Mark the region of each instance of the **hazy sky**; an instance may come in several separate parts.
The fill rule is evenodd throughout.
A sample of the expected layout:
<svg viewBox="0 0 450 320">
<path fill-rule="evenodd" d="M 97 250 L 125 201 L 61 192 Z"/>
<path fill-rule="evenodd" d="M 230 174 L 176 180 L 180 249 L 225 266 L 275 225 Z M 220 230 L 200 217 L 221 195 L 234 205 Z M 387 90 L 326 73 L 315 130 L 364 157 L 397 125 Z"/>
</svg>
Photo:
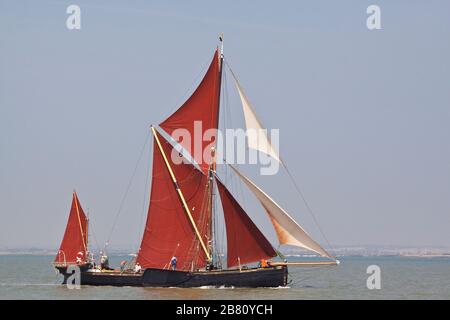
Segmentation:
<svg viewBox="0 0 450 320">
<path fill-rule="evenodd" d="M 176 3 L 141 1 L 0 1 L 0 247 L 57 247 L 64 231 L 73 188 L 77 189 L 82 206 L 90 212 L 94 243 L 103 244 L 106 240 L 152 123 L 159 123 L 187 98 L 210 61 L 219 33 L 225 33 L 225 54 L 262 119 L 269 128 L 280 128 L 281 153 L 302 189 L 331 244 L 361 244 L 450 246 L 450 3 L 446 1 L 254 1 L 180 1 Z M 151 143 L 147 145 L 111 239 L 111 246 L 137 247 L 146 212 L 146 180 L 150 159 Z M 292 214 L 320 242 L 326 244 L 284 172 L 275 177 L 259 177 L 250 168 L 247 173 Z M 232 188 L 257 223 L 273 242 L 275 236 L 263 211 L 243 188 Z M 232 116 L 226 121 L 236 127 L 243 126 L 243 117 L 232 83 L 228 81 L 229 103 L 221 109 Z M 81 31 L 71 31 L 66 28 L 66 8 L 70 3 L 81 6 Z M 382 30 L 369 31 L 366 26 L 366 7 L 377 3 L 381 8 Z"/>
</svg>

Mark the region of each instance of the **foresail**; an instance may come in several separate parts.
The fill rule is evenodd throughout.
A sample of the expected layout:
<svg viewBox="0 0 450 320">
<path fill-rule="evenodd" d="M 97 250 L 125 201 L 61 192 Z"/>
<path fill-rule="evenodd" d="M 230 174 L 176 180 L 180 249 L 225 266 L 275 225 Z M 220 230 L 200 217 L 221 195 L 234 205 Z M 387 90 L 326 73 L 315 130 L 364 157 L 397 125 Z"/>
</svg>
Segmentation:
<svg viewBox="0 0 450 320">
<path fill-rule="evenodd" d="M 250 180 L 242 174 L 235 168 L 233 166 L 229 165 L 234 171 L 254 194 L 266 211 L 275 229 L 280 244 L 285 244 L 297 246 L 315 252 L 324 257 L 336 259 L 332 256 L 315 241 L 310 236 L 291 216 L 272 199 L 263 191 Z"/>
<path fill-rule="evenodd" d="M 280 162 L 281 162 L 278 153 L 270 141 L 267 135 L 267 129 L 265 129 L 255 113 L 255 111 L 251 105 L 234 73 L 232 72 L 233 77 L 241 100 L 245 121 L 246 125 L 248 141 L 248 147 L 255 150 L 265 153 Z"/>
</svg>

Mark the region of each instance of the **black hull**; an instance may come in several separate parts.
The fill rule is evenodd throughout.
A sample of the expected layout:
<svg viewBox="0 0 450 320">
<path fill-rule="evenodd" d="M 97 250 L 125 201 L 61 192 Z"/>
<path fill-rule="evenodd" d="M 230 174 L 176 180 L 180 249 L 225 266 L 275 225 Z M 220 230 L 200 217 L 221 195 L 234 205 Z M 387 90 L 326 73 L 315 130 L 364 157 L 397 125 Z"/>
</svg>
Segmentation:
<svg viewBox="0 0 450 320">
<path fill-rule="evenodd" d="M 81 271 L 81 285 L 110 286 L 128 286 L 151 287 L 181 287 L 186 288 L 193 287 L 210 286 L 219 287 L 223 286 L 228 287 L 278 287 L 287 285 L 287 267 L 270 267 L 268 268 L 255 268 L 244 270 L 227 270 L 213 271 L 191 272 L 154 269 L 147 269 L 143 272 L 139 273 L 117 272 L 97 272 Z M 57 268 L 63 274 L 65 282 L 70 275 L 66 273 L 64 268 Z"/>
</svg>

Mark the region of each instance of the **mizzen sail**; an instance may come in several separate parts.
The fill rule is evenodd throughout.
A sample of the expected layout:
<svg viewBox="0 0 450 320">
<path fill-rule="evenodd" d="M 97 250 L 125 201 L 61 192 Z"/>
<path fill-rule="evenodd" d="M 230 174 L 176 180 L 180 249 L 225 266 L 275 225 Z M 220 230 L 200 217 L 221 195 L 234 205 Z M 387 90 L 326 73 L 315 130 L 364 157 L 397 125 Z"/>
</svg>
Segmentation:
<svg viewBox="0 0 450 320">
<path fill-rule="evenodd" d="M 320 255 L 334 260 L 335 258 L 319 245 L 291 216 L 272 199 L 263 191 L 250 180 L 242 174 L 236 169 L 230 165 L 233 170 L 254 194 L 266 211 L 275 229 L 280 244 L 285 244 L 297 246 L 317 253 Z"/>
<path fill-rule="evenodd" d="M 243 209 L 225 186 L 217 179 L 216 180 L 223 208 L 226 227 L 227 241 L 227 264 L 228 268 L 242 264 L 254 262 L 263 259 L 271 258 L 277 255 L 271 244 L 252 221 Z"/>
<path fill-rule="evenodd" d="M 61 264 L 65 265 L 72 264 L 81 264 L 86 262 L 88 237 L 88 220 L 79 202 L 76 192 L 74 191 L 71 208 L 64 236 L 54 261 L 57 264 Z"/>
</svg>

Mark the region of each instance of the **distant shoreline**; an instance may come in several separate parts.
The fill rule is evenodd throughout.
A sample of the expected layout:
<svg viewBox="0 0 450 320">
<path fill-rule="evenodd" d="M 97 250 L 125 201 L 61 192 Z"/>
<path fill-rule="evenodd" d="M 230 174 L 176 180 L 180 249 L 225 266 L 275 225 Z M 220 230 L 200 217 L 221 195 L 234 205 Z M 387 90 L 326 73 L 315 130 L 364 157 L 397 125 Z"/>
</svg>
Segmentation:
<svg viewBox="0 0 450 320">
<path fill-rule="evenodd" d="M 403 253 L 393 254 L 361 254 L 352 253 L 348 254 L 338 254 L 335 256 L 339 258 L 342 257 L 392 257 L 415 258 L 450 258 L 450 253 L 434 254 L 407 254 Z M 56 255 L 56 252 L 42 251 L 0 251 L 0 257 L 3 256 L 52 256 Z M 321 258 L 318 256 L 314 256 L 306 254 L 286 254 L 285 257 L 290 258 L 299 258 L 312 259 Z M 110 252 L 109 256 L 125 256 L 131 254 L 128 252 Z"/>
<path fill-rule="evenodd" d="M 417 258 L 450 258 L 450 247 L 444 246 L 410 246 L 388 245 L 376 245 L 368 244 L 366 245 L 339 245 L 327 249 L 330 253 L 337 257 L 394 257 Z M 55 256 L 58 248 L 33 246 L 27 247 L 8 247 L 4 246 L 0 248 L 0 256 L 20 256 Z M 313 253 L 290 246 L 284 246 L 281 251 L 281 254 L 288 258 L 317 259 L 319 257 Z M 137 250 L 135 247 L 124 245 L 116 245 L 115 248 L 111 248 L 107 251 L 110 256 L 125 256 Z M 97 252 L 96 248 L 91 248 L 96 255 Z"/>
<path fill-rule="evenodd" d="M 399 256 L 405 257 L 409 257 L 426 258 L 444 257 L 446 257 L 450 258 L 450 254 L 421 254 L 423 255 L 417 254 L 400 254 Z"/>
</svg>

